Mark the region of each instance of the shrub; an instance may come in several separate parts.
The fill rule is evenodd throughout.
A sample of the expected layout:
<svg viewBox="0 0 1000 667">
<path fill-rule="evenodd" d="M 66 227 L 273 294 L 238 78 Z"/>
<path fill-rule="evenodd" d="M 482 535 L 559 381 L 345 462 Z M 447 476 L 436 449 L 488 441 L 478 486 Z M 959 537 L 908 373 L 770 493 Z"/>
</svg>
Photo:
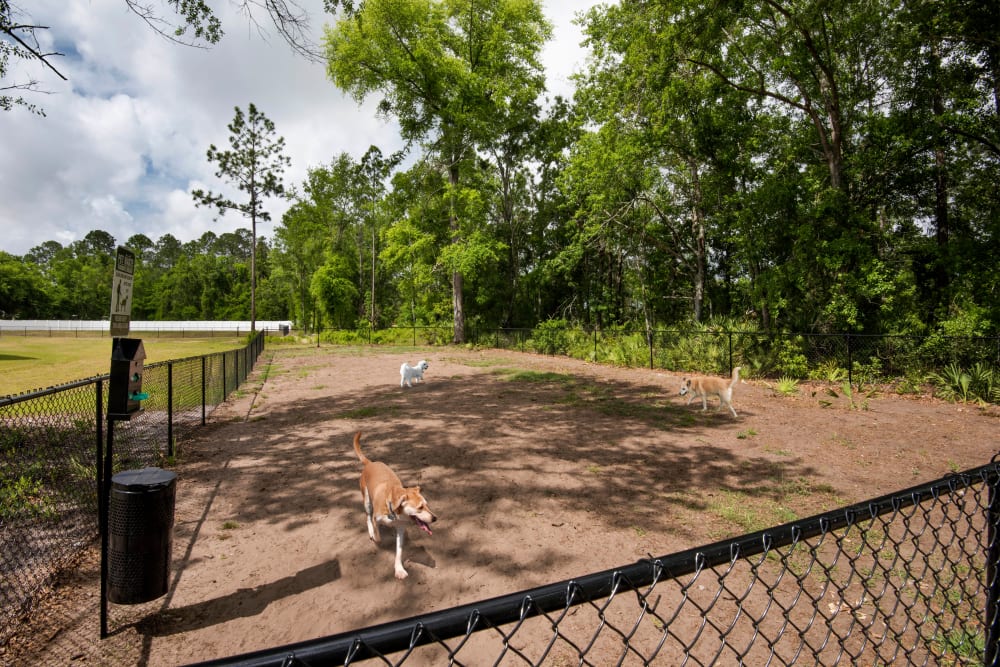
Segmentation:
<svg viewBox="0 0 1000 667">
<path fill-rule="evenodd" d="M 1000 384 L 996 373 L 989 367 L 979 362 L 968 372 L 955 363 L 951 363 L 939 373 L 932 373 L 928 376 L 928 380 L 935 388 L 935 394 L 943 399 L 955 402 L 970 402 L 987 403 L 1000 401 Z"/>
<path fill-rule="evenodd" d="M 568 354 L 569 350 L 569 334 L 567 321 L 560 319 L 551 319 L 541 323 L 533 330 L 532 335 L 528 342 L 529 347 L 540 353 L 549 355 Z"/>
</svg>

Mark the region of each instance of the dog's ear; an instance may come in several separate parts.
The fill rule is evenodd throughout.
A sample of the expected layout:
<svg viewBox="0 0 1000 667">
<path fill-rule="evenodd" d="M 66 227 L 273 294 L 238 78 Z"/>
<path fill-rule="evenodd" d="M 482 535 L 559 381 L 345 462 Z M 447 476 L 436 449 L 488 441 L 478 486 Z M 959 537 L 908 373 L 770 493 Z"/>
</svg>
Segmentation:
<svg viewBox="0 0 1000 667">
<path fill-rule="evenodd" d="M 394 514 L 398 514 L 403 512 L 403 507 L 407 499 L 406 489 L 401 489 L 391 499 L 391 508 Z"/>
</svg>

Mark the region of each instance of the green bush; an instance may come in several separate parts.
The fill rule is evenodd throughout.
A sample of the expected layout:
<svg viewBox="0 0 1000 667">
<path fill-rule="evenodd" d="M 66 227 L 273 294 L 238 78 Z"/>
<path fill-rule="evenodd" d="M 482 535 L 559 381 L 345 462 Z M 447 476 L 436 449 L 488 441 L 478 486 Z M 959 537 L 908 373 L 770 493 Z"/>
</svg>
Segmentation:
<svg viewBox="0 0 1000 667">
<path fill-rule="evenodd" d="M 648 364 L 649 354 L 648 345 L 644 333 L 640 332 L 629 333 L 624 331 L 616 332 L 612 331 L 598 338 L 597 352 L 595 361 L 625 367 L 642 367 Z"/>
<path fill-rule="evenodd" d="M 549 355 L 568 354 L 570 346 L 570 340 L 567 321 L 559 319 L 551 319 L 541 323 L 534 329 L 527 345 L 536 352 Z"/>
<path fill-rule="evenodd" d="M 932 373 L 928 376 L 928 380 L 935 388 L 935 395 L 949 401 L 960 402 L 994 403 L 1000 401 L 1000 384 L 998 374 L 989 367 L 981 363 L 975 364 L 972 369 L 967 371 L 955 363 L 951 363 L 939 373 Z"/>
</svg>

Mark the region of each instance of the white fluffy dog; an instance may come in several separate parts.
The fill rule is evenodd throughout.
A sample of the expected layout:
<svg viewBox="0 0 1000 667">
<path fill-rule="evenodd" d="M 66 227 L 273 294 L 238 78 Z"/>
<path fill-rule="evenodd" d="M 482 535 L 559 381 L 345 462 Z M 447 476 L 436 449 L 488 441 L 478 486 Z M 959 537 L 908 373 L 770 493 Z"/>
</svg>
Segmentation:
<svg viewBox="0 0 1000 667">
<path fill-rule="evenodd" d="M 405 362 L 401 365 L 400 372 L 401 379 L 400 383 L 400 387 L 406 386 L 412 387 L 411 382 L 419 382 L 423 381 L 423 373 L 428 367 L 428 362 L 424 360 L 420 360 L 414 367 Z"/>
</svg>

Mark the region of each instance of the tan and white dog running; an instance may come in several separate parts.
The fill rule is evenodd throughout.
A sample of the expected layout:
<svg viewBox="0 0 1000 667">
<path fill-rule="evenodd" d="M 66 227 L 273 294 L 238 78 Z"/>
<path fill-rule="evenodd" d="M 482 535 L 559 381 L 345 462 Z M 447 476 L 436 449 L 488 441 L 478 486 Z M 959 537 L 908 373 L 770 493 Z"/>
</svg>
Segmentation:
<svg viewBox="0 0 1000 667">
<path fill-rule="evenodd" d="M 707 411 L 707 399 L 709 395 L 717 395 L 720 400 L 718 411 L 725 405 L 734 417 L 738 416 L 732 405 L 733 390 L 739 379 L 740 366 L 733 368 L 731 380 L 715 377 L 697 376 L 683 379 L 679 394 L 683 396 L 690 393 L 687 406 L 696 398 L 700 396 L 703 404 L 703 411 Z"/>
<path fill-rule="evenodd" d="M 430 510 L 426 501 L 420 492 L 419 486 L 404 487 L 398 477 L 386 464 L 369 460 L 360 449 L 361 431 L 354 436 L 354 449 L 363 466 L 360 483 L 369 536 L 373 543 L 378 544 L 380 540 L 379 524 L 396 528 L 396 542 L 394 567 L 396 579 L 405 579 L 408 575 L 402 564 L 402 550 L 407 522 L 411 521 L 428 534 L 432 534 L 429 524 L 434 522 L 438 519 Z"/>
</svg>

